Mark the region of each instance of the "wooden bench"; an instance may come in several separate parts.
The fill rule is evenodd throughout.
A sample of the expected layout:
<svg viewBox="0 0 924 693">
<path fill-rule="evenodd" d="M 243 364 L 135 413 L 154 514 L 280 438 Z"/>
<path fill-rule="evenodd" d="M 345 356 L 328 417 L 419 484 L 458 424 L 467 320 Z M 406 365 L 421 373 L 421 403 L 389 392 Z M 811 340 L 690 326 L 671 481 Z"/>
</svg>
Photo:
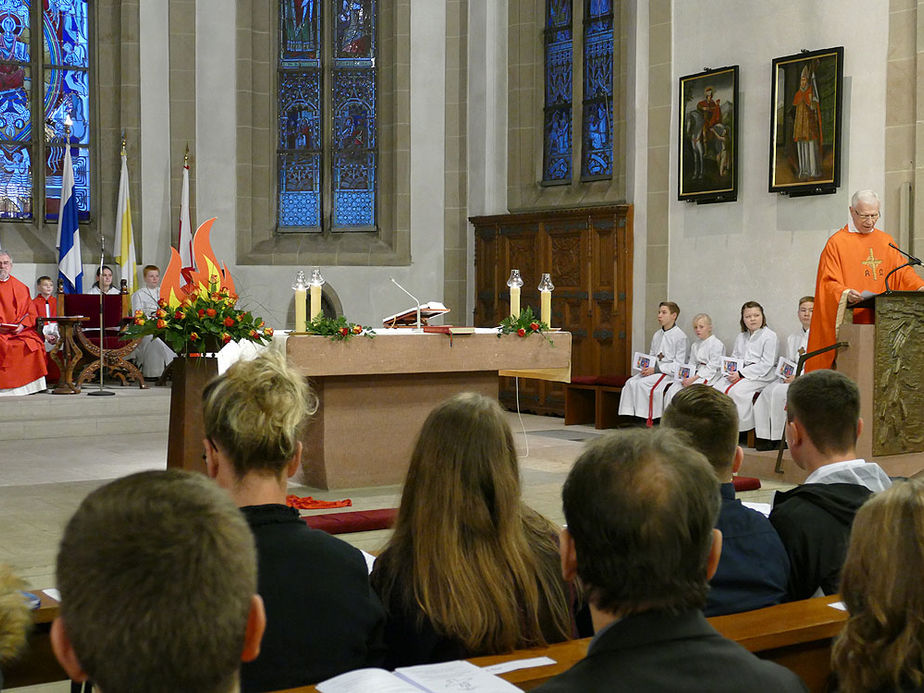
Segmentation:
<svg viewBox="0 0 924 693">
<path fill-rule="evenodd" d="M 593 423 L 596 429 L 603 429 L 614 428 L 622 422 L 618 410 L 620 397 L 623 387 L 619 384 L 612 384 L 613 380 L 617 383 L 619 379 L 603 378 L 612 382 L 572 382 L 565 385 L 565 414 L 564 421 L 565 425 Z M 626 421 L 630 420 L 627 416 Z"/>
<path fill-rule="evenodd" d="M 709 623 L 723 635 L 735 641 L 758 656 L 785 666 L 801 677 L 811 691 L 825 692 L 830 670 L 830 651 L 832 640 L 840 631 L 847 617 L 846 612 L 828 605 L 839 600 L 839 596 L 833 595 L 789 603 L 737 614 L 708 618 Z M 585 656 L 591 639 L 585 638 L 534 649 L 520 650 L 508 654 L 477 657 L 468 660 L 481 667 L 514 660 L 545 656 L 554 660 L 555 664 L 518 670 L 502 674 L 501 677 L 523 690 L 530 690 L 570 668 Z M 306 693 L 317 690 L 314 686 L 303 686 L 276 693 Z"/>
</svg>

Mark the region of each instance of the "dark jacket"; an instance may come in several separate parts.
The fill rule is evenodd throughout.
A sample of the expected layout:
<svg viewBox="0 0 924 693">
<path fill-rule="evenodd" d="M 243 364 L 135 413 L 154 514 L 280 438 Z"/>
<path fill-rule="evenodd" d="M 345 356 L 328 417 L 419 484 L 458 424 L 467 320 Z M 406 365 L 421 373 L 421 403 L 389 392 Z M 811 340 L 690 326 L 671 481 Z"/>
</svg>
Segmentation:
<svg viewBox="0 0 924 693">
<path fill-rule="evenodd" d="M 241 667 L 241 691 L 270 691 L 312 684 L 356 668 L 381 665 L 384 659 L 383 630 L 385 612 L 369 585 L 367 566 L 361 552 L 348 544 L 319 530 L 309 529 L 296 510 L 282 505 L 271 504 L 241 508 L 255 536 L 258 556 L 258 591 L 265 604 L 267 623 L 259 658 Z"/>
<path fill-rule="evenodd" d="M 645 612 L 629 616 L 601 630 L 591 643 L 587 656 L 570 669 L 534 690 L 545 693 L 616 693 L 623 691 L 635 693 L 656 692 L 708 691 L 712 693 L 727 693 L 745 691 L 773 691 L 777 693 L 807 690 L 801 680 L 792 672 L 777 664 L 762 660 L 732 641 L 721 636 L 705 619 L 701 611 L 694 609 L 676 615 L 659 611 Z"/>
<path fill-rule="evenodd" d="M 789 598 L 795 600 L 810 598 L 819 587 L 826 594 L 837 593 L 841 568 L 844 560 L 851 527 L 856 512 L 872 494 L 869 489 L 858 484 L 840 483 L 813 483 L 801 485 L 789 491 L 776 493 L 773 507 L 769 519 L 782 540 L 790 559 Z"/>
</svg>

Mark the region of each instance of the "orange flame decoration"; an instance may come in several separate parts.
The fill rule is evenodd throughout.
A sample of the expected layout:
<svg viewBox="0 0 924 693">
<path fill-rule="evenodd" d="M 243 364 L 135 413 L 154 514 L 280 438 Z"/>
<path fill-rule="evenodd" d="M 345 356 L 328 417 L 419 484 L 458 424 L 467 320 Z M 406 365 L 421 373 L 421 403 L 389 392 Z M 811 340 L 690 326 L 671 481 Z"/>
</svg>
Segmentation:
<svg viewBox="0 0 924 693">
<path fill-rule="evenodd" d="M 233 279 L 224 264 L 219 265 L 210 244 L 210 229 L 217 218 L 212 218 L 199 225 L 193 240 L 193 260 L 197 269 L 184 272 L 178 251 L 171 247 L 171 259 L 163 275 L 160 296 L 167 301 L 170 308 L 175 308 L 181 304 L 184 298 L 196 288 L 207 291 L 210 287 L 210 277 L 217 277 L 217 289 L 227 288 L 232 295 L 236 293 Z M 188 283 L 183 283 L 184 274 L 188 275 Z"/>
</svg>

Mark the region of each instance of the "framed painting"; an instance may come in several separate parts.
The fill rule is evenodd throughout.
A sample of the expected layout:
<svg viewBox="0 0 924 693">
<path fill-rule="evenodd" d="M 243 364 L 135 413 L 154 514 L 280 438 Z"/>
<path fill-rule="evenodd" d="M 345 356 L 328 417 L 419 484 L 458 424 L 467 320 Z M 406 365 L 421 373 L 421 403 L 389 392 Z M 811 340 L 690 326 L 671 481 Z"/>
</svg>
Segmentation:
<svg viewBox="0 0 924 693">
<path fill-rule="evenodd" d="M 772 61 L 772 91 L 770 137 L 769 191 L 796 196 L 834 193 L 840 184 L 842 121 L 843 65 L 843 46 L 777 58 Z"/>
<path fill-rule="evenodd" d="M 678 152 L 678 200 L 701 203 L 735 201 L 737 197 L 738 69 L 735 65 L 681 77 L 679 81 L 679 108 L 680 114 Z"/>
</svg>

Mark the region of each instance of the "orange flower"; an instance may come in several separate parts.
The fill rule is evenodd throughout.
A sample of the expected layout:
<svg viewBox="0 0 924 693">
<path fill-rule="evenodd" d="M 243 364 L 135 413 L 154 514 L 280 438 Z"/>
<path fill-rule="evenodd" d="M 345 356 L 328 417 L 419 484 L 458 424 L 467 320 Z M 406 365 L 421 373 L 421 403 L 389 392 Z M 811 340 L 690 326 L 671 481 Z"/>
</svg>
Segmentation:
<svg viewBox="0 0 924 693">
<path fill-rule="evenodd" d="M 223 343 L 228 343 L 232 338 L 230 334 L 226 333 L 222 333 L 222 339 Z"/>
<path fill-rule="evenodd" d="M 200 318 L 204 317 L 205 313 L 205 310 L 203 309 L 199 309 L 197 312 L 199 318 Z"/>
<path fill-rule="evenodd" d="M 347 336 L 350 330 L 346 327 L 342 327 L 339 329 L 339 333 L 343 336 Z"/>
<path fill-rule="evenodd" d="M 353 326 L 352 330 L 354 334 L 358 334 L 357 335 L 361 333 L 363 329 L 362 326 L 357 324 Z"/>
<path fill-rule="evenodd" d="M 143 310 L 138 310 L 134 311 L 134 317 L 137 318 L 143 318 L 144 314 Z"/>
<path fill-rule="evenodd" d="M 162 319 L 158 319 L 157 324 L 157 328 L 159 329 L 163 329 L 166 327 L 167 323 Z"/>
<path fill-rule="evenodd" d="M 139 326 L 143 326 L 146 322 L 143 317 L 136 317 L 134 320 L 134 324 Z"/>
<path fill-rule="evenodd" d="M 530 330 L 534 332 L 538 331 L 540 327 L 538 323 L 534 322 L 530 323 Z"/>
<path fill-rule="evenodd" d="M 200 337 L 199 337 L 198 333 L 194 332 L 193 332 L 191 333 L 190 333 L 189 337 L 191 341 L 198 341 Z"/>
<path fill-rule="evenodd" d="M 249 336 L 253 339 L 257 339 L 259 335 L 257 331 L 255 329 L 251 329 L 249 333 Z"/>
<path fill-rule="evenodd" d="M 263 328 L 265 324 L 264 320 L 261 319 L 258 325 L 259 328 Z"/>
<path fill-rule="evenodd" d="M 230 327 L 234 326 L 235 322 L 234 318 L 230 316 L 229 316 L 224 319 L 223 323 L 226 327 Z"/>
<path fill-rule="evenodd" d="M 155 314 L 155 316 L 159 318 L 163 318 L 167 316 L 167 312 L 166 311 L 162 309 L 158 309 Z"/>
<path fill-rule="evenodd" d="M 158 301 L 158 305 L 161 307 L 166 307 L 167 305 L 167 300 L 161 297 Z"/>
<path fill-rule="evenodd" d="M 211 293 L 210 298 L 214 301 L 218 301 L 220 298 L 219 294 L 217 293 Z"/>
<path fill-rule="evenodd" d="M 177 320 L 181 320 L 186 317 L 182 310 L 176 310 L 174 317 Z"/>
<path fill-rule="evenodd" d="M 209 308 L 205 311 L 209 318 L 210 317 L 215 317 L 217 313 L 216 309 L 210 308 Z"/>
<path fill-rule="evenodd" d="M 269 327 L 268 327 L 264 329 L 264 336 L 269 337 L 273 336 L 274 332 L 273 328 Z M 262 320 L 261 323 L 262 325 Z"/>
</svg>

